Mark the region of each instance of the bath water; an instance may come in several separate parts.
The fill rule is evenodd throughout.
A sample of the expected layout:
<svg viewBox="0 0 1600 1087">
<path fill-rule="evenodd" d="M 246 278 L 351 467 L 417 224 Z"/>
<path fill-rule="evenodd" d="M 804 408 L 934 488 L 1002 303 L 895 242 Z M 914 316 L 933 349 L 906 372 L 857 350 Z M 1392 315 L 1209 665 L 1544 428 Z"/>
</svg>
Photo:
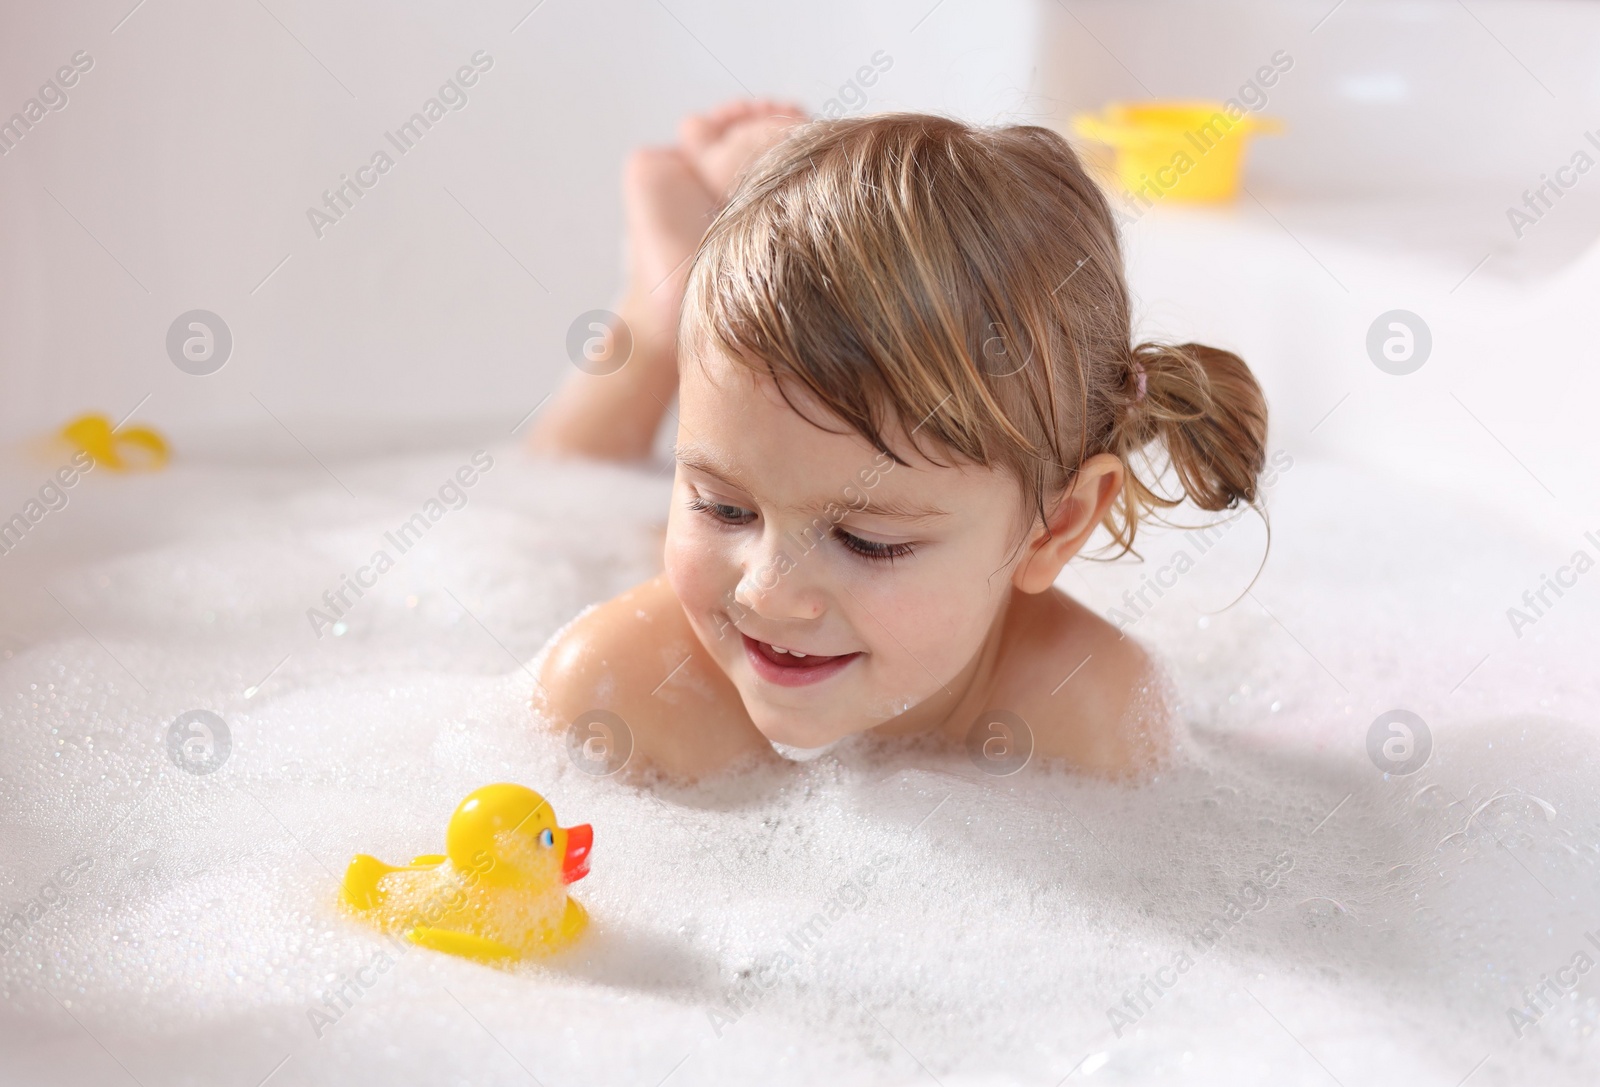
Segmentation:
<svg viewBox="0 0 1600 1087">
<path fill-rule="evenodd" d="M 1518 633 L 1505 613 L 1580 541 L 1315 461 L 1295 462 L 1272 487 L 1272 549 L 1253 517 L 1197 537 L 1155 532 L 1141 539 L 1145 563 L 1075 564 L 1061 584 L 1154 650 L 1176 690 L 1184 732 L 1172 764 L 1138 787 L 1100 782 L 1041 765 L 998 777 L 959 752 L 883 751 L 855 741 L 696 787 L 590 775 L 570 760 L 561 731 L 533 718 L 529 661 L 578 610 L 656 572 L 669 474 L 534 464 L 507 447 L 467 486 L 444 489 L 475 451 L 329 465 L 334 470 L 182 464 L 152 476 L 91 476 L 0 563 L 0 900 L 11 919 L 0 938 L 0 1082 L 272 1085 L 390 1083 L 777 1084 L 1224 1083 L 1459 1084 L 1594 1083 L 1600 1053 L 1600 697 L 1592 661 L 1600 585 L 1579 585 Z M 450 810 L 472 788 L 503 779 L 543 791 L 563 824 L 594 824 L 592 874 L 571 888 L 593 918 L 582 944 L 552 961 L 502 971 L 388 941 L 338 911 L 338 880 L 354 852 L 395 860 L 440 850 Z M 6 496 L 37 486 L 24 468 L 7 472 Z M 1373 728 L 1399 709 L 1424 727 Z"/>
</svg>

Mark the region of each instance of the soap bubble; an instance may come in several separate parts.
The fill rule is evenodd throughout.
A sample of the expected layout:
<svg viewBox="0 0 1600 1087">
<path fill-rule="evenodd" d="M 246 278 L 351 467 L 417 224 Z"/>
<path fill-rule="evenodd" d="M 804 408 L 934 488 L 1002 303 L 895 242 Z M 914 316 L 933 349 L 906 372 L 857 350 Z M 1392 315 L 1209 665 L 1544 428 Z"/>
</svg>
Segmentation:
<svg viewBox="0 0 1600 1087">
<path fill-rule="evenodd" d="M 1402 709 L 1394 709 L 1383 714 L 1374 720 L 1367 734 L 1367 751 L 1370 759 L 1381 772 L 1398 776 L 1406 776 L 1420 771 L 1430 758 L 1432 747 L 1431 732 L 1422 718 L 1413 712 Z"/>
<path fill-rule="evenodd" d="M 186 712 L 174 720 L 168 728 L 166 736 L 167 753 L 174 765 L 188 773 L 204 776 L 214 772 L 222 766 L 231 753 L 231 733 L 223 718 L 209 710 L 197 709 Z"/>
</svg>

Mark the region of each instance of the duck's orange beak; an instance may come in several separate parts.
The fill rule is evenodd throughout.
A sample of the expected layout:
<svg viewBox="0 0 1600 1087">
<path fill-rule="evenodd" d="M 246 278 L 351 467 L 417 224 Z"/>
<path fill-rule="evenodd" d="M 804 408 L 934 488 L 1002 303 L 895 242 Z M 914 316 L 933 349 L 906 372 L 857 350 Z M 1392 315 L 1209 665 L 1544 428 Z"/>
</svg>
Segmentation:
<svg viewBox="0 0 1600 1087">
<path fill-rule="evenodd" d="M 587 875 L 589 871 L 589 859 L 593 842 L 593 828 L 589 823 L 566 828 L 566 846 L 562 864 L 562 878 L 564 883 L 569 884 Z"/>
</svg>

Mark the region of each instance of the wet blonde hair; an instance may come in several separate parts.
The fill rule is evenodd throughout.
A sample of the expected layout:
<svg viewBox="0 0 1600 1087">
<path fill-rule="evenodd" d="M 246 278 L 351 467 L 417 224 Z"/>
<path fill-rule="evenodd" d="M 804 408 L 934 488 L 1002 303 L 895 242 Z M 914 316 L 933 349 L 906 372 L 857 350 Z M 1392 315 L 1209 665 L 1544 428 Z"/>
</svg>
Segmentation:
<svg viewBox="0 0 1600 1087">
<path fill-rule="evenodd" d="M 708 344 L 775 380 L 792 407 L 795 383 L 819 407 L 901 463 L 885 432 L 905 435 L 919 454 L 936 463 L 959 461 L 1009 470 L 1041 519 L 1087 457 L 1104 451 L 1122 459 L 1128 480 L 1104 521 L 1120 554 L 1131 550 L 1140 520 L 1185 500 L 1214 512 L 1256 502 L 1267 427 L 1265 398 L 1246 364 L 1232 353 L 1195 344 L 1132 343 L 1129 295 L 1112 211 L 1064 138 L 1039 126 L 980 128 L 937 116 L 901 113 L 804 125 L 753 166 L 703 240 L 691 274 L 682 330 L 687 353 Z M 1169 468 L 1184 493 L 1168 495 L 1155 486 Z M 1149 481 L 1132 470 L 1138 458 Z"/>
</svg>

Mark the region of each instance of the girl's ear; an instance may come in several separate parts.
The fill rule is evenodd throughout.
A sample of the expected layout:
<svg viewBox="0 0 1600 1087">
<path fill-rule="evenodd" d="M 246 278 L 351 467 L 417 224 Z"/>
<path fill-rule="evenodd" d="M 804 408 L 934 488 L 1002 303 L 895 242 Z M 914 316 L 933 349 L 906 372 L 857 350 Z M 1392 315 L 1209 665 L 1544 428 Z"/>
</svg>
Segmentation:
<svg viewBox="0 0 1600 1087">
<path fill-rule="evenodd" d="M 1079 552 L 1121 492 L 1125 477 L 1125 468 L 1120 458 L 1103 452 L 1088 458 L 1076 473 L 1072 486 L 1059 498 L 1045 525 L 1035 527 L 1023 559 L 1013 574 L 1013 585 L 1024 593 L 1037 594 L 1050 588 L 1068 561 Z"/>
</svg>

